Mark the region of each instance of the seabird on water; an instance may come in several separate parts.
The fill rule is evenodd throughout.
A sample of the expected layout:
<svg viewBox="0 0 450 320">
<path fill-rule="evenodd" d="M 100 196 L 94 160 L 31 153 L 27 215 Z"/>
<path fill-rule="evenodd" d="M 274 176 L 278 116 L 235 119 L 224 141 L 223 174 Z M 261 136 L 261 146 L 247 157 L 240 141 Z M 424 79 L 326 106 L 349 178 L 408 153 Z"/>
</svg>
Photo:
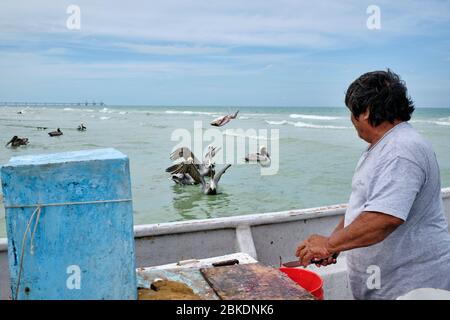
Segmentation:
<svg viewBox="0 0 450 320">
<path fill-rule="evenodd" d="M 12 139 L 4 146 L 6 147 L 11 144 L 11 147 L 16 147 L 24 145 L 27 145 L 29 143 L 28 138 L 20 138 L 17 136 L 13 136 Z"/>
<path fill-rule="evenodd" d="M 78 126 L 77 130 L 80 131 L 86 131 L 87 128 L 85 127 L 83 123 L 82 123 Z"/>
<path fill-rule="evenodd" d="M 212 169 L 209 174 L 210 180 L 208 181 L 205 180 L 205 176 L 201 175 L 197 167 L 194 163 L 193 158 L 189 158 L 189 160 L 180 164 L 180 169 L 179 167 L 178 173 L 182 173 L 191 177 L 195 181 L 199 181 L 202 186 L 202 192 L 206 195 L 213 195 L 217 194 L 218 184 L 221 177 L 225 172 L 232 164 L 228 164 L 217 173 Z"/>
<path fill-rule="evenodd" d="M 56 136 L 60 136 L 64 134 L 63 133 L 60 129 L 61 128 L 57 128 L 57 130 L 52 132 L 47 133 L 50 134 L 48 135 L 52 137 Z"/>
<path fill-rule="evenodd" d="M 194 185 L 199 183 L 196 181 L 188 174 L 180 173 L 176 173 L 178 174 L 172 174 L 171 178 L 176 184 L 185 185 Z"/>
<path fill-rule="evenodd" d="M 197 184 L 201 183 L 201 180 L 190 175 L 189 172 L 185 172 L 186 170 L 185 164 L 193 165 L 201 176 L 207 176 L 211 174 L 214 170 L 215 165 L 213 161 L 213 158 L 221 148 L 216 148 L 212 146 L 208 146 L 208 151 L 205 155 L 203 162 L 197 159 L 190 149 L 186 147 L 181 147 L 172 152 L 169 158 L 173 161 L 183 158 L 183 162 L 178 163 L 171 166 L 166 169 L 166 172 L 170 172 L 172 175 L 171 177 L 174 182 L 178 184 L 187 185 Z"/>
<path fill-rule="evenodd" d="M 262 167 L 266 167 L 270 166 L 271 160 L 269 153 L 267 151 L 267 147 L 265 146 L 261 146 L 260 149 L 259 153 L 253 154 L 249 154 L 245 157 L 245 161 L 248 162 L 256 162 L 262 166 Z"/>
<path fill-rule="evenodd" d="M 231 119 L 235 119 L 237 116 L 239 112 L 239 110 L 237 110 L 234 114 L 230 114 L 217 118 L 210 123 L 213 126 L 221 127 L 231 121 Z"/>
<path fill-rule="evenodd" d="M 217 194 L 218 183 L 221 177 L 230 166 L 231 168 L 231 164 L 227 164 L 225 167 L 216 174 L 215 171 L 211 176 L 211 177 L 210 181 L 206 182 L 202 176 L 202 190 L 204 194 L 209 195 L 213 195 Z"/>
</svg>

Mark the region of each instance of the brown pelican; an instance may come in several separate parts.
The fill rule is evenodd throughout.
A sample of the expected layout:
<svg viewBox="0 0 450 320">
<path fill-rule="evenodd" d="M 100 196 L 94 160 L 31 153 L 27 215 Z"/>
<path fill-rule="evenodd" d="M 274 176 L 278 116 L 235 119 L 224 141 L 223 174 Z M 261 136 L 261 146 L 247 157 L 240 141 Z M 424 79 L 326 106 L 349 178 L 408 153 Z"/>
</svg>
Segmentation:
<svg viewBox="0 0 450 320">
<path fill-rule="evenodd" d="M 260 149 L 259 153 L 253 154 L 249 154 L 245 157 L 245 161 L 248 162 L 256 162 L 262 166 L 262 167 L 266 167 L 270 166 L 270 162 L 271 162 L 270 156 L 267 150 L 266 146 L 261 146 Z"/>
<path fill-rule="evenodd" d="M 216 148 L 212 146 L 208 146 L 208 151 L 205 155 L 203 162 L 200 162 L 191 151 L 188 147 L 181 147 L 177 149 L 171 153 L 170 158 L 173 161 L 183 158 L 184 161 L 173 165 L 167 168 L 165 172 L 169 172 L 173 175 L 171 177 L 174 182 L 178 184 L 187 185 L 197 184 L 201 183 L 201 180 L 192 176 L 188 172 L 184 172 L 186 168 L 182 164 L 190 164 L 194 165 L 201 176 L 206 176 L 210 175 L 214 170 L 215 165 L 213 161 L 213 158 L 221 148 Z"/>
<path fill-rule="evenodd" d="M 57 130 L 49 133 L 48 132 L 49 136 L 53 137 L 55 136 L 59 136 L 63 135 L 63 132 L 59 129 L 61 128 L 57 128 Z"/>
<path fill-rule="evenodd" d="M 235 119 L 236 118 L 238 113 L 239 113 L 239 110 L 237 110 L 234 114 L 230 114 L 217 118 L 210 123 L 213 127 L 214 126 L 220 127 L 228 123 L 231 119 Z"/>
<path fill-rule="evenodd" d="M 11 147 L 16 147 L 24 145 L 27 145 L 29 143 L 28 138 L 20 138 L 17 136 L 13 136 L 12 139 L 4 146 L 6 147 L 11 144 Z"/>
<path fill-rule="evenodd" d="M 209 174 L 210 180 L 206 181 L 204 176 L 202 176 L 194 163 L 193 158 L 189 158 L 186 162 L 180 164 L 179 173 L 188 174 L 192 179 L 201 183 L 202 187 L 202 192 L 206 195 L 213 195 L 217 194 L 218 184 L 221 177 L 225 172 L 231 165 L 230 163 L 223 168 L 217 173 L 212 169 Z"/>
<path fill-rule="evenodd" d="M 187 173 L 186 174 L 182 173 L 178 173 L 176 174 L 172 174 L 171 178 L 176 184 L 185 185 L 194 185 L 200 183 L 196 181 Z"/>
<path fill-rule="evenodd" d="M 78 126 L 77 130 L 80 131 L 86 131 L 87 128 L 85 127 L 83 123 L 82 123 Z"/>
</svg>

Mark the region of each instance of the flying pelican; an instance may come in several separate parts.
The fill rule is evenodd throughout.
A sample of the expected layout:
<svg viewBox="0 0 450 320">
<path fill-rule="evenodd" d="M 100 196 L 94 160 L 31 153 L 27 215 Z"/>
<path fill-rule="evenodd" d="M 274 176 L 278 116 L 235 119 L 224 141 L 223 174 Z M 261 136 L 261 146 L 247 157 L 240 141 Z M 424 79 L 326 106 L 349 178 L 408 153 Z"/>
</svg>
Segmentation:
<svg viewBox="0 0 450 320">
<path fill-rule="evenodd" d="M 13 136 L 12 139 L 4 146 L 6 147 L 11 144 L 11 147 L 16 147 L 24 145 L 27 145 L 29 143 L 28 138 L 20 138 L 17 136 Z"/>
<path fill-rule="evenodd" d="M 271 159 L 266 146 L 261 146 L 260 149 L 259 153 L 253 154 L 249 154 L 245 157 L 245 161 L 248 162 L 256 162 L 262 166 L 262 167 L 266 167 L 270 166 Z"/>
<path fill-rule="evenodd" d="M 223 126 L 229 122 L 232 120 L 230 119 L 235 119 L 237 116 L 239 112 L 239 110 L 238 110 L 233 114 L 229 114 L 215 119 L 210 123 L 212 126 L 216 126 L 219 127 Z"/>
</svg>

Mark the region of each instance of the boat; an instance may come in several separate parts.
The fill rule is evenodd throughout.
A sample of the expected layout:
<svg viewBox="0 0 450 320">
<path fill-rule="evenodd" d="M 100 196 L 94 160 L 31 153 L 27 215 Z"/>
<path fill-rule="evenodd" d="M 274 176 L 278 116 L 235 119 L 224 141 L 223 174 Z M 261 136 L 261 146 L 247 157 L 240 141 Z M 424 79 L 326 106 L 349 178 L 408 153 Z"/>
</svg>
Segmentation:
<svg viewBox="0 0 450 320">
<path fill-rule="evenodd" d="M 347 204 L 338 204 L 329 206 L 269 213 L 253 214 L 221 218 L 141 225 L 135 225 L 134 229 L 136 258 L 136 268 L 142 268 L 156 266 L 192 259 L 203 259 L 241 252 L 247 254 L 263 264 L 279 268 L 281 263 L 295 260 L 295 249 L 299 242 L 314 233 L 329 234 L 344 215 L 346 210 Z M 325 299 L 353 299 L 348 282 L 345 253 L 338 258 L 337 264 L 331 266 L 319 268 L 311 265 L 308 269 L 315 271 L 324 279 L 324 289 Z M 10 287 L 8 267 L 7 238 L 0 238 L 0 299 L 8 299 L 10 294 Z M 442 192 L 443 205 L 447 220 L 450 221 L 450 188 L 444 188 Z"/>
</svg>

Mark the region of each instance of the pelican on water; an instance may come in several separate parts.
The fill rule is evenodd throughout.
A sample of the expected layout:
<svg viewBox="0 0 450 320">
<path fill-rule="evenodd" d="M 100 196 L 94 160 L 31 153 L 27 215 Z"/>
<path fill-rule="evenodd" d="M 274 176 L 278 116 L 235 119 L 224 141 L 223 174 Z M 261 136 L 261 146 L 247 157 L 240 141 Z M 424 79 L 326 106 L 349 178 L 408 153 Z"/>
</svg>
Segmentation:
<svg viewBox="0 0 450 320">
<path fill-rule="evenodd" d="M 245 161 L 248 162 L 255 162 L 259 164 L 263 167 L 267 167 L 270 166 L 271 159 L 266 146 L 261 146 L 259 152 L 255 154 L 249 154 L 245 157 Z"/>
<path fill-rule="evenodd" d="M 207 181 L 205 178 L 199 171 L 194 163 L 193 158 L 189 158 L 186 162 L 180 163 L 180 167 L 177 173 L 182 173 L 190 176 L 193 180 L 201 182 L 202 188 L 202 192 L 207 195 L 213 195 L 217 194 L 218 184 L 220 179 L 225 172 L 232 164 L 228 164 L 217 173 L 216 173 L 214 169 L 210 170 L 210 174 L 208 176 L 211 178 Z"/>
<path fill-rule="evenodd" d="M 11 147 L 16 147 L 24 145 L 27 145 L 29 143 L 28 138 L 20 138 L 17 136 L 13 136 L 12 139 L 4 146 L 6 147 L 11 144 Z"/>
<path fill-rule="evenodd" d="M 63 133 L 60 129 L 61 128 L 57 128 L 57 130 L 52 132 L 47 133 L 50 134 L 48 135 L 52 137 L 56 136 L 60 136 L 64 134 Z"/>
<path fill-rule="evenodd" d="M 203 162 L 197 159 L 190 149 L 187 147 L 181 147 L 175 150 L 171 153 L 170 158 L 173 161 L 180 159 L 183 159 L 183 161 L 175 164 L 167 168 L 165 172 L 169 172 L 172 174 L 171 178 L 175 183 L 183 185 L 188 185 L 197 184 L 201 183 L 201 179 L 194 177 L 187 172 L 185 172 L 186 168 L 185 164 L 194 166 L 198 172 L 202 177 L 211 175 L 214 170 L 215 166 L 213 158 L 221 148 L 218 148 L 211 146 L 208 147 L 208 152 L 205 154 Z"/>
</svg>

